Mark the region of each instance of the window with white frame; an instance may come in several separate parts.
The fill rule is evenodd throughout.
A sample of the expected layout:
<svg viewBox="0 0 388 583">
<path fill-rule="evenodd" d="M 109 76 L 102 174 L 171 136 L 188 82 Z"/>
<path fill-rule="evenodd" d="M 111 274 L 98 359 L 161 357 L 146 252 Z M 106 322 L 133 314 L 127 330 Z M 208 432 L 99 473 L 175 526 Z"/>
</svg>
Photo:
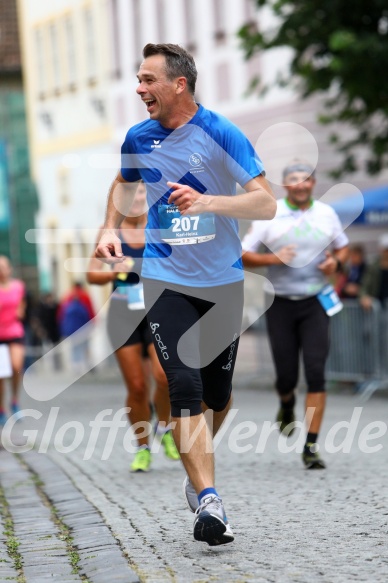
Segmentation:
<svg viewBox="0 0 388 583">
<path fill-rule="evenodd" d="M 244 12 L 245 24 L 249 25 L 252 32 L 258 32 L 258 23 L 257 19 L 258 15 L 258 9 L 257 5 L 254 0 L 244 0 Z"/>
<path fill-rule="evenodd" d="M 58 94 L 61 88 L 61 66 L 59 49 L 58 34 L 58 28 L 56 23 L 50 23 L 49 28 L 50 47 L 51 57 L 51 65 L 52 75 L 53 89 L 56 94 Z"/>
<path fill-rule="evenodd" d="M 196 32 L 195 13 L 194 0 L 184 0 L 184 13 L 185 27 L 186 47 L 189 52 L 194 52 L 196 49 Z"/>
<path fill-rule="evenodd" d="M 90 83 L 96 81 L 97 73 L 96 48 L 96 44 L 95 25 L 93 12 L 91 7 L 84 8 L 84 22 L 85 40 L 86 62 L 87 78 Z"/>
<path fill-rule="evenodd" d="M 227 62 L 223 63 L 219 63 L 216 68 L 217 88 L 217 102 L 228 102 L 231 98 L 231 89 L 230 68 L 230 64 Z"/>
<path fill-rule="evenodd" d="M 112 76 L 117 78 L 121 78 L 121 69 L 120 46 L 120 24 L 118 11 L 119 9 L 118 0 L 111 0 L 110 5 L 111 32 L 112 40 Z"/>
<path fill-rule="evenodd" d="M 141 17 L 141 11 L 140 0 L 133 0 L 132 5 L 132 13 L 133 21 L 132 25 L 134 44 L 134 54 L 136 55 L 136 59 L 139 59 L 135 65 L 135 70 L 137 71 L 139 67 L 140 63 L 140 58 L 142 53 L 143 46 L 141 28 L 142 24 Z"/>
<path fill-rule="evenodd" d="M 213 0 L 213 7 L 214 29 L 214 38 L 217 44 L 224 44 L 226 39 L 226 29 L 225 16 L 226 18 L 225 9 L 225 0 Z"/>
<path fill-rule="evenodd" d="M 156 7 L 157 25 L 158 43 L 162 43 L 166 42 L 166 38 L 165 15 L 165 4 L 164 0 L 156 0 Z"/>
<path fill-rule="evenodd" d="M 67 82 L 70 90 L 74 90 L 76 82 L 76 62 L 75 41 L 74 24 L 72 16 L 69 15 L 64 18 L 65 40 L 66 61 L 67 73 Z"/>
<path fill-rule="evenodd" d="M 69 176 L 69 169 L 64 167 L 60 167 L 57 172 L 58 190 L 58 195 L 59 202 L 61 206 L 68 206 L 70 203 L 70 199 Z"/>
<path fill-rule="evenodd" d="M 38 93 L 40 98 L 44 97 L 46 93 L 48 88 L 47 79 L 47 71 L 45 63 L 44 37 L 42 28 L 37 28 L 34 33 L 35 54 L 36 68 L 37 76 L 36 74 Z"/>
<path fill-rule="evenodd" d="M 257 5 L 255 1 L 256 0 L 244 0 L 244 10 L 245 14 L 244 14 L 246 22 L 254 21 L 256 18 Z"/>
</svg>

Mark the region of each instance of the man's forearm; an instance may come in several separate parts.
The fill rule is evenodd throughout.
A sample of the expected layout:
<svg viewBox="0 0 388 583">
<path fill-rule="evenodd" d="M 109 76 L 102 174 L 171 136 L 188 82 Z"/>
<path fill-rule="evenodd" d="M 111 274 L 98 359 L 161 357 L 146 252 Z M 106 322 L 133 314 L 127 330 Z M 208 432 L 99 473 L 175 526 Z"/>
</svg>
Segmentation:
<svg viewBox="0 0 388 583">
<path fill-rule="evenodd" d="M 251 268 L 262 267 L 266 267 L 270 265 L 278 265 L 282 263 L 278 257 L 274 254 L 270 253 L 260 253 L 247 251 L 243 251 L 242 256 L 242 260 L 244 267 Z"/>
<path fill-rule="evenodd" d="M 124 180 L 120 173 L 115 179 L 111 186 L 109 191 L 104 225 L 104 229 L 107 230 L 111 229 L 114 230 L 118 229 L 126 216 L 130 216 L 130 210 L 135 193 L 138 187 L 138 183 L 129 183 Z"/>
<path fill-rule="evenodd" d="M 263 189 L 259 189 L 252 191 L 233 196 L 226 196 L 222 195 L 216 196 L 209 195 L 209 202 L 207 206 L 206 212 L 211 212 L 240 219 L 265 220 L 271 220 L 275 215 L 277 207 L 274 197 Z"/>
</svg>

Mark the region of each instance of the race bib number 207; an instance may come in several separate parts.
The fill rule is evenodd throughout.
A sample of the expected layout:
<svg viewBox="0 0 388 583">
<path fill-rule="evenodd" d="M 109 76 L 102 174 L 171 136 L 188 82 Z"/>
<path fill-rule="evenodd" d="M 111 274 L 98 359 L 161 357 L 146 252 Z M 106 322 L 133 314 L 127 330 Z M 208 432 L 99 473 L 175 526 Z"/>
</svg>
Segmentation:
<svg viewBox="0 0 388 583">
<path fill-rule="evenodd" d="M 183 245 L 201 243 L 214 239 L 216 235 L 215 230 L 215 225 L 214 214 L 208 213 L 195 216 L 181 215 L 177 207 L 172 204 L 168 205 L 162 204 L 158 207 L 160 230 L 161 228 L 161 237 L 163 241 L 171 245 Z"/>
</svg>

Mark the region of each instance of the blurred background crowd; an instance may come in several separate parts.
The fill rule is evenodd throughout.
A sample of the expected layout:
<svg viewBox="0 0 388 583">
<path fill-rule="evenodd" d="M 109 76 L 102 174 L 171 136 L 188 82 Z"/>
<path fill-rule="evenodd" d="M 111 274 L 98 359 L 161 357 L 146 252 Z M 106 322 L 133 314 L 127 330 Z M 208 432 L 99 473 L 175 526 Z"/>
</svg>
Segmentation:
<svg viewBox="0 0 388 583">
<path fill-rule="evenodd" d="M 317 166 L 315 196 L 334 206 L 343 222 L 352 245 L 350 259 L 332 283 L 348 307 L 337 320 L 330 364 L 333 378 L 362 382 L 370 380 L 386 383 L 387 339 L 381 324 L 386 317 L 385 304 L 388 297 L 388 114 L 387 110 L 388 82 L 382 73 L 388 48 L 388 12 L 379 0 L 361 1 L 349 12 L 346 0 L 335 0 L 335 10 L 310 2 L 257 0 L 81 0 L 0 0 L 0 254 L 10 259 L 15 277 L 25 282 L 26 304 L 23 319 L 26 332 L 26 367 L 72 331 L 63 327 L 64 316 L 75 297 L 85 308 L 83 316 L 73 308 L 74 327 L 93 318 L 109 298 L 110 286 L 88 286 L 85 273 L 103 217 L 107 190 L 120 163 L 119 150 L 128 128 L 148 116 L 135 91 L 142 48 L 147 42 L 179 43 L 193 53 L 200 73 L 196 100 L 228 117 L 248 136 L 262 157 L 276 195 L 283 196 L 280 171 L 291 158 L 300 157 Z M 257 328 L 254 305 L 261 303 L 261 289 L 247 289 L 247 320 Z M 357 191 L 363 192 L 364 210 L 357 206 Z M 63 367 L 59 353 L 52 362 L 55 369 Z M 351 323 L 357 322 L 357 347 Z M 250 224 L 241 220 L 242 234 Z"/>
</svg>

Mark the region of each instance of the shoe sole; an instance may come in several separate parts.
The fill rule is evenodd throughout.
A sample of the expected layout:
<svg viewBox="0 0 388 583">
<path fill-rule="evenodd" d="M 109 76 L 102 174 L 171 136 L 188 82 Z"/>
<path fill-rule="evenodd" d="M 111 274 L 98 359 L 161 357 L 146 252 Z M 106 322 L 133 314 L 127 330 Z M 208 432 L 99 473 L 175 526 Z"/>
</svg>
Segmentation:
<svg viewBox="0 0 388 583">
<path fill-rule="evenodd" d="M 172 461 L 180 461 L 180 456 L 178 457 L 171 456 L 169 455 L 164 451 L 164 454 L 166 458 Z"/>
<path fill-rule="evenodd" d="M 231 531 L 227 533 L 227 528 L 224 522 L 217 517 L 205 511 L 198 516 L 194 526 L 194 539 L 200 542 L 205 542 L 210 546 L 216 546 L 229 543 L 234 541 L 234 537 Z"/>
<path fill-rule="evenodd" d="M 150 470 L 150 468 L 146 469 L 134 469 L 130 468 L 130 472 L 133 473 L 148 473 Z"/>
<path fill-rule="evenodd" d="M 305 464 L 307 470 L 311 470 L 326 469 L 326 465 L 321 461 L 316 461 Z"/>
</svg>

